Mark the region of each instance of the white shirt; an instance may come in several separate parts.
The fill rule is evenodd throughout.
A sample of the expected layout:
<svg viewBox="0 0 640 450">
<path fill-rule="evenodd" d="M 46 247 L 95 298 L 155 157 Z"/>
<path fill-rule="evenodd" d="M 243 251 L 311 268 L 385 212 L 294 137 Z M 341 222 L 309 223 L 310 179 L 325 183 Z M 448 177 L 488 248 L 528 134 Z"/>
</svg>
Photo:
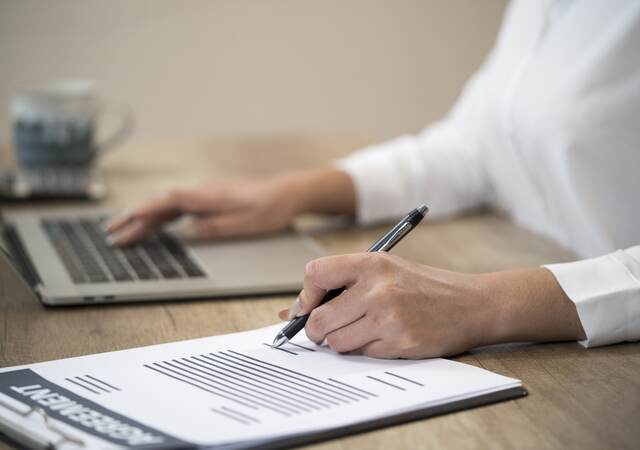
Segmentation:
<svg viewBox="0 0 640 450">
<path fill-rule="evenodd" d="M 413 136 L 406 136 L 356 152 L 337 163 L 352 176 L 356 187 L 359 222 L 370 223 L 402 215 L 423 201 L 430 206 L 433 217 L 446 217 L 484 204 L 507 212 L 517 224 L 552 238 L 575 251 L 584 261 L 547 266 L 573 301 L 588 338 L 582 344 L 590 346 L 640 339 L 640 160 L 640 1 L 566 1 L 544 2 L 535 0 L 514 2 L 508 8 L 495 46 L 478 72 L 470 80 L 447 117 Z"/>
</svg>

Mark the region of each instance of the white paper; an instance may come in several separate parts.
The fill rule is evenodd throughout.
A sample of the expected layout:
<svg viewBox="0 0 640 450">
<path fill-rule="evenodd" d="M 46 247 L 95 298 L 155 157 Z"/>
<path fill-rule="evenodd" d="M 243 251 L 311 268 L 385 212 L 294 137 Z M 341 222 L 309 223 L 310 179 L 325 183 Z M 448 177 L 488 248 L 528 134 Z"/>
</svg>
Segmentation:
<svg viewBox="0 0 640 450">
<path fill-rule="evenodd" d="M 0 372 L 28 368 L 50 381 L 111 410 L 175 437 L 200 445 L 210 445 L 276 438 L 291 434 L 310 433 L 476 396 L 521 385 L 519 381 L 472 366 L 443 359 L 413 360 L 379 360 L 361 356 L 339 355 L 328 348 L 315 345 L 300 335 L 279 350 L 267 347 L 282 324 L 258 330 L 87 356 L 3 369 Z M 99 441 L 82 433 L 90 444 Z M 103 441 L 100 448 L 115 448 Z"/>
</svg>

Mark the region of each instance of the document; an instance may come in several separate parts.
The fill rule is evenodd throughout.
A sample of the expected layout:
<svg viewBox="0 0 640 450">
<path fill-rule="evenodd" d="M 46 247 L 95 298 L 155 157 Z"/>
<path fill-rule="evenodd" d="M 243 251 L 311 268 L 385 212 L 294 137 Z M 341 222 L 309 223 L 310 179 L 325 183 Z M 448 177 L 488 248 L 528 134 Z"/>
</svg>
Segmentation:
<svg viewBox="0 0 640 450">
<path fill-rule="evenodd" d="M 277 350 L 268 345 L 282 325 L 276 325 L 258 330 L 0 369 L 0 430 L 19 430 L 58 443 L 58 448 L 163 448 L 245 448 L 290 442 L 304 442 L 304 436 L 332 437 L 332 430 L 358 431 L 358 424 L 384 424 L 386 419 L 477 398 L 500 392 L 523 392 L 520 381 L 472 366 L 444 359 L 412 360 L 382 360 L 353 355 L 341 355 L 298 336 Z"/>
</svg>

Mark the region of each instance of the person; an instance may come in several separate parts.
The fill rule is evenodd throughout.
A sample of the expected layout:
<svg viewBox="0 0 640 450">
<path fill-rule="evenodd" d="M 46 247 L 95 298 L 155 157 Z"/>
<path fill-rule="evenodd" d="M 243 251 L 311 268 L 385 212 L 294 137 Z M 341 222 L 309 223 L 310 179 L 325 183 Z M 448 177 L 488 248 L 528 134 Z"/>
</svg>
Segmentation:
<svg viewBox="0 0 640 450">
<path fill-rule="evenodd" d="M 640 339 L 640 126 L 640 2 L 517 1 L 508 6 L 498 39 L 483 65 L 468 82 L 449 115 L 414 136 L 406 136 L 356 152 L 336 162 L 335 166 L 173 192 L 147 203 L 111 223 L 108 229 L 117 243 L 127 245 L 183 214 L 192 216 L 188 233 L 204 239 L 273 232 L 285 228 L 296 215 L 309 212 L 353 216 L 363 224 L 398 218 L 419 203 L 429 204 L 434 218 L 449 217 L 485 204 L 505 212 L 519 225 L 549 237 L 574 251 L 582 261 L 486 274 L 458 273 L 425 266 L 388 254 L 356 254 L 332 256 L 310 262 L 305 269 L 304 289 L 290 309 L 280 312 L 282 320 L 313 311 L 305 329 L 310 340 L 325 341 L 338 352 L 353 352 L 381 358 L 422 358 L 456 354 L 478 346 L 511 341 L 547 341 L 578 340 L 587 347 Z M 348 287 L 338 298 L 315 309 L 327 289 Z"/>
</svg>

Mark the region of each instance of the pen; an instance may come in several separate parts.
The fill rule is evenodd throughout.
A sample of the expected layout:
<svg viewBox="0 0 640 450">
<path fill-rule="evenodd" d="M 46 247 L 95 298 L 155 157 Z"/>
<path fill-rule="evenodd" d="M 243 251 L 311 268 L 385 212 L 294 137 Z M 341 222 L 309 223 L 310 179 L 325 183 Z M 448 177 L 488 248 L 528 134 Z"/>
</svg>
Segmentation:
<svg viewBox="0 0 640 450">
<path fill-rule="evenodd" d="M 420 223 L 428 211 L 427 205 L 422 205 L 413 210 L 396 225 L 369 248 L 366 252 L 371 252 L 388 251 L 392 248 L 405 236 Z M 308 319 L 311 314 L 306 314 L 293 319 L 279 332 L 272 343 L 272 347 L 276 348 L 281 346 L 293 338 L 298 332 L 304 328 Z M 347 288 L 343 287 L 328 291 L 320 302 L 320 306 L 341 294 Z"/>
</svg>

